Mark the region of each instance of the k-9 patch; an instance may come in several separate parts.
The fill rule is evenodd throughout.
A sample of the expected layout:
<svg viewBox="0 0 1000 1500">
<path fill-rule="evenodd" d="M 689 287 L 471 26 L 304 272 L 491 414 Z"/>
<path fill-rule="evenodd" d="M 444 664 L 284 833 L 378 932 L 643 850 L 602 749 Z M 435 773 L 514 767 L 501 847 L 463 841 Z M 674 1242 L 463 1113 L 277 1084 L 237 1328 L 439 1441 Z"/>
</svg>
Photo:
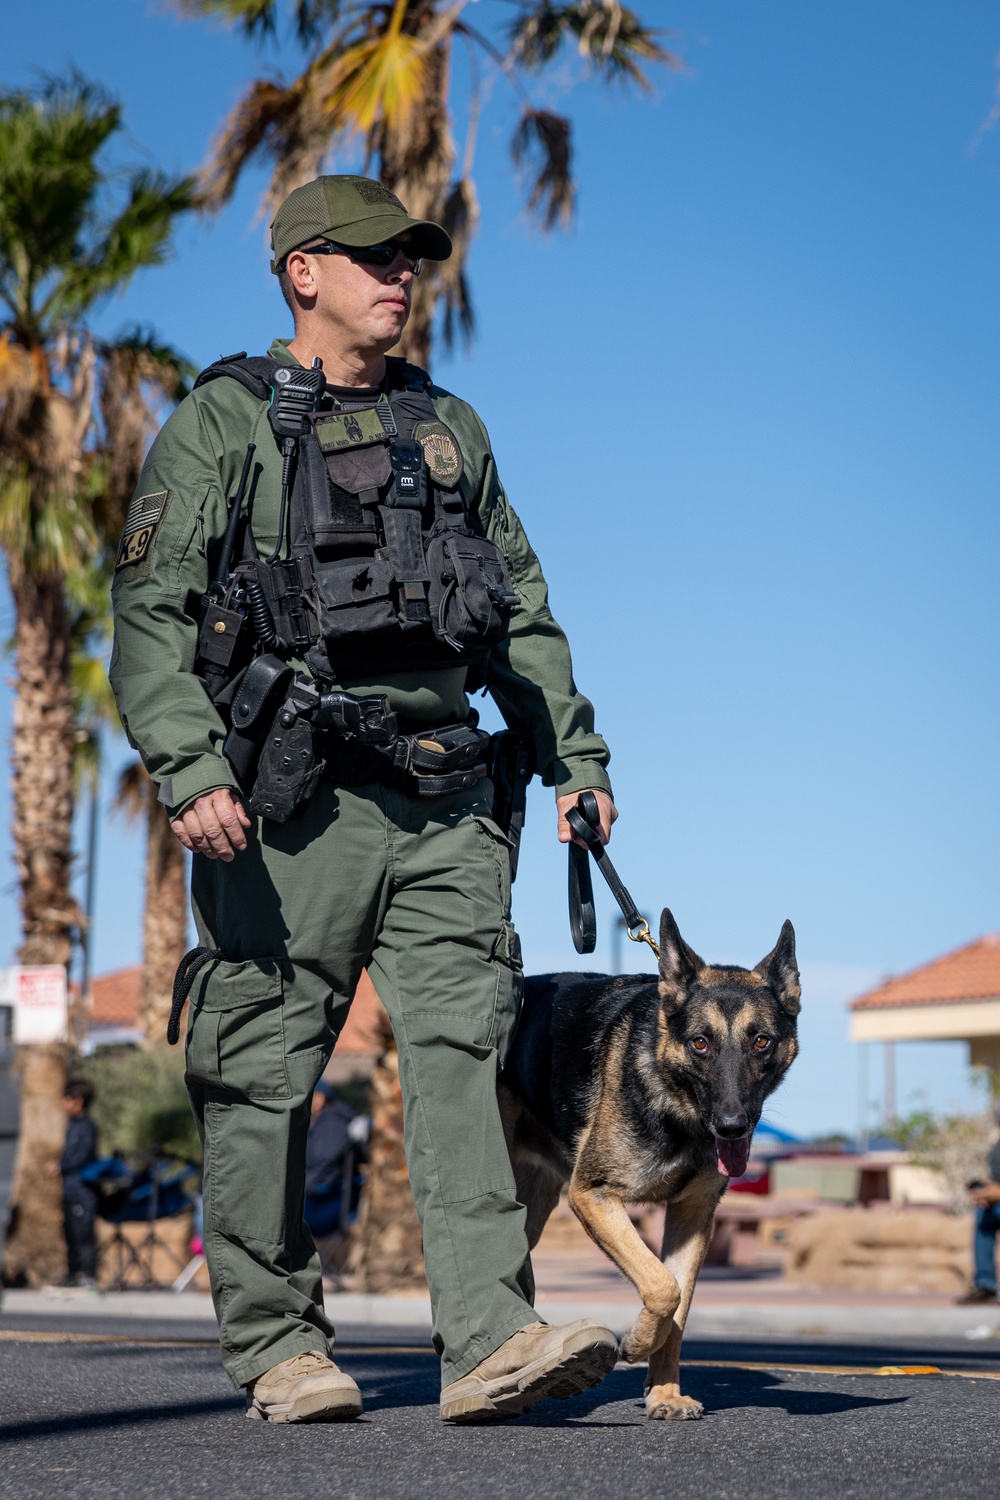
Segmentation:
<svg viewBox="0 0 1000 1500">
<path fill-rule="evenodd" d="M 170 495 L 168 489 L 150 494 L 135 497 L 130 504 L 115 567 L 116 572 L 126 566 L 140 562 L 145 559 Z"/>
</svg>

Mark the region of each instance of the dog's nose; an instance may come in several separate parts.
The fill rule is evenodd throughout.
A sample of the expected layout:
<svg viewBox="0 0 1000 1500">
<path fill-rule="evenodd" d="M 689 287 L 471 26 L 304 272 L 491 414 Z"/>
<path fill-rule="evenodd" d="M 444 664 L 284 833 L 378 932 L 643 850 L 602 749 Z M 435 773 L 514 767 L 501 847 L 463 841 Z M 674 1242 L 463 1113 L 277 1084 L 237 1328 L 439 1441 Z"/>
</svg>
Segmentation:
<svg viewBox="0 0 1000 1500">
<path fill-rule="evenodd" d="M 740 1113 L 716 1116 L 714 1123 L 714 1130 L 716 1135 L 724 1138 L 737 1139 L 746 1135 L 749 1128 L 749 1118 L 745 1111 Z"/>
</svg>

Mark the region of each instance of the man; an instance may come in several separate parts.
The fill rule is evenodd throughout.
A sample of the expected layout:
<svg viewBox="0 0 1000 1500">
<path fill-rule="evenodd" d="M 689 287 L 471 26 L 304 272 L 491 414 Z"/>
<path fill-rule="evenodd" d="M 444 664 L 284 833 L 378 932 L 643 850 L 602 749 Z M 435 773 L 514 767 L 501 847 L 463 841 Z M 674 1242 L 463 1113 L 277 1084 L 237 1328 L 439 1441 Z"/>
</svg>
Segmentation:
<svg viewBox="0 0 1000 1500">
<path fill-rule="evenodd" d="M 361 177 L 326 176 L 293 191 L 272 222 L 272 268 L 294 317 L 294 339 L 272 344 L 268 359 L 214 365 L 169 420 L 151 449 L 127 522 L 115 575 L 116 638 L 111 673 L 121 715 L 194 862 L 191 891 L 202 949 L 193 961 L 186 1078 L 205 1144 L 205 1242 L 227 1371 L 248 1393 L 248 1415 L 269 1421 L 334 1420 L 361 1412 L 358 1387 L 327 1358 L 334 1331 L 323 1308 L 319 1263 L 301 1215 L 309 1096 L 329 1057 L 362 970 L 367 968 L 391 1019 L 399 1053 L 408 1168 L 422 1226 L 446 1421 L 488 1421 L 518 1413 L 534 1401 L 596 1384 L 616 1360 L 614 1335 L 596 1323 L 552 1329 L 536 1320 L 527 1244 L 498 1111 L 495 1085 L 520 1000 L 520 950 L 510 919 L 509 847 L 491 816 L 492 789 L 465 689 L 486 683 L 509 724 L 529 740 L 542 780 L 556 788 L 560 840 L 572 837 L 563 815 L 583 788 L 597 791 L 605 840 L 616 815 L 591 707 L 574 686 L 567 643 L 549 612 L 544 576 L 498 479 L 486 432 L 474 410 L 401 361 L 385 358 L 404 330 L 421 258 L 447 259 L 452 244 L 440 225 L 412 219 L 385 186 Z M 247 520 L 231 566 L 226 522 L 243 514 Z M 249 667 L 239 653 L 248 633 L 255 637 Z"/>
<path fill-rule="evenodd" d="M 989 1180 L 970 1184 L 969 1195 L 976 1212 L 974 1239 L 974 1282 L 969 1292 L 959 1300 L 961 1305 L 971 1305 L 979 1303 L 997 1303 L 997 1280 L 995 1259 L 996 1237 L 1000 1227 L 1000 1139 L 991 1148 L 988 1160 Z M 995 1106 L 996 1119 L 1000 1125 L 1000 1103 Z"/>
</svg>

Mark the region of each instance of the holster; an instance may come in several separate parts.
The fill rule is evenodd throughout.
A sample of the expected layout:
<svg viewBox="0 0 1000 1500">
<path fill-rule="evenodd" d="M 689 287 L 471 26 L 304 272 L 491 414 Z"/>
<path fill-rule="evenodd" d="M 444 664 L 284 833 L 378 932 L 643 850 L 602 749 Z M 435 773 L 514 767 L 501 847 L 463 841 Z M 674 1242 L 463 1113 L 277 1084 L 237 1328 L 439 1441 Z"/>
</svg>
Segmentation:
<svg viewBox="0 0 1000 1500">
<path fill-rule="evenodd" d="M 231 727 L 224 746 L 224 752 L 231 765 L 244 792 L 249 794 L 253 788 L 264 743 L 277 713 L 279 704 L 294 676 L 293 668 L 275 655 L 260 655 L 252 661 L 235 686 L 230 709 Z"/>
</svg>

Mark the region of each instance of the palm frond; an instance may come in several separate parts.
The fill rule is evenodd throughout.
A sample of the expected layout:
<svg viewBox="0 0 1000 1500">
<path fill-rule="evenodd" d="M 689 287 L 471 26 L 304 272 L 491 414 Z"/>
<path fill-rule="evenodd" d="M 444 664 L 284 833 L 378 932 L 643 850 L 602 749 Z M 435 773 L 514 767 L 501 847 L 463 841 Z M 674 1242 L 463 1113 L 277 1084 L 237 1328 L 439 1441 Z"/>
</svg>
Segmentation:
<svg viewBox="0 0 1000 1500">
<path fill-rule="evenodd" d="M 124 290 L 138 269 L 165 261 L 177 218 L 198 206 L 199 201 L 195 177 L 171 179 L 162 173 L 141 169 L 132 175 L 126 205 L 107 227 L 85 256 L 64 274 L 43 307 L 44 320 L 74 318 L 102 297 Z"/>
<path fill-rule="evenodd" d="M 119 775 L 113 800 L 113 807 L 131 821 L 136 820 L 147 812 L 149 777 L 141 762 L 138 758 L 124 766 Z"/>
<path fill-rule="evenodd" d="M 194 16 L 218 17 L 235 25 L 247 36 L 274 38 L 277 34 L 278 0 L 174 0 L 175 7 L 183 14 Z M 308 45 L 320 35 L 324 25 L 337 20 L 341 7 L 340 0 L 296 0 L 293 6 L 295 31 L 302 45 Z"/>
<path fill-rule="evenodd" d="M 183 16 L 215 18 L 233 23 L 248 36 L 262 35 L 275 35 L 277 27 L 278 0 L 174 0 L 175 7 Z"/>
<path fill-rule="evenodd" d="M 307 74 L 287 88 L 278 80 L 260 79 L 254 81 L 229 115 L 213 145 L 209 161 L 202 173 L 201 188 L 204 203 L 211 209 L 221 208 L 232 195 L 240 174 L 249 161 L 258 155 L 277 162 L 289 154 L 296 154 L 301 137 L 304 108 L 308 95 Z"/>
<path fill-rule="evenodd" d="M 528 210 L 539 215 L 543 229 L 551 230 L 558 225 L 567 226 L 572 218 L 575 201 L 575 185 L 572 175 L 572 145 L 570 120 L 545 110 L 528 109 L 524 110 L 510 145 L 512 158 L 516 167 L 532 163 L 533 179 L 528 198 Z"/>
<path fill-rule="evenodd" d="M 443 300 L 442 334 L 446 348 L 453 348 L 459 335 L 468 346 L 475 331 L 475 316 L 466 268 L 469 250 L 479 223 L 479 208 L 474 183 L 468 175 L 454 183 L 445 202 L 441 221 L 452 239 L 452 257 L 438 266 L 440 288 Z"/>
<path fill-rule="evenodd" d="M 185 396 L 196 369 L 182 354 L 156 337 L 150 330 L 134 327 L 112 343 L 100 345 L 101 364 L 98 397 L 103 432 L 95 453 L 90 490 L 95 522 L 107 545 L 117 545 L 128 504 L 139 478 L 148 446 L 162 420 L 165 408 Z"/>
<path fill-rule="evenodd" d="M 524 8 L 508 29 L 512 59 L 526 70 L 539 71 L 552 62 L 566 42 L 576 40 L 578 53 L 596 68 L 605 79 L 631 82 L 644 90 L 651 87 L 641 63 L 659 64 L 680 72 L 685 66 L 679 55 L 663 47 L 658 39 L 664 32 L 646 26 L 632 9 L 614 0 L 573 0 L 569 3 L 555 3 L 551 0 L 538 0 Z"/>
<path fill-rule="evenodd" d="M 328 89 L 323 101 L 332 134 L 367 135 L 379 120 L 385 120 L 394 130 L 404 129 L 423 96 L 427 74 L 426 61 L 427 45 L 424 39 L 402 29 L 409 0 L 395 0 L 388 24 L 340 51 L 329 70 Z"/>
</svg>

